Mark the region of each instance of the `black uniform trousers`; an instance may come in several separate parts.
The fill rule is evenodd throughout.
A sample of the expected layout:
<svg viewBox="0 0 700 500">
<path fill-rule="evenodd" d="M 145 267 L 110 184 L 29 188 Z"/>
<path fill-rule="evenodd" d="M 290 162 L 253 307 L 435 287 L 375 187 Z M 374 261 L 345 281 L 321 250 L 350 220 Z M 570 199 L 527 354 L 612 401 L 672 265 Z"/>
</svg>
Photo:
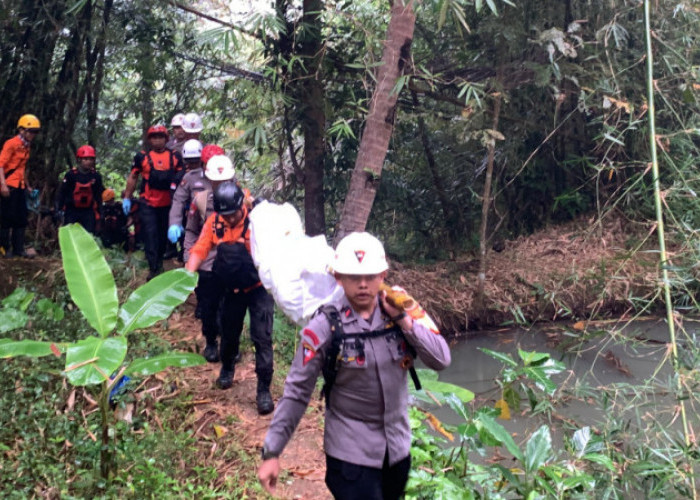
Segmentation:
<svg viewBox="0 0 700 500">
<path fill-rule="evenodd" d="M 388 465 L 388 451 L 385 456 L 383 467 L 380 469 L 354 464 L 325 455 L 327 467 L 325 480 L 326 484 L 336 500 L 397 500 L 402 497 L 409 476 L 411 461 L 410 455 L 392 466 Z"/>
<path fill-rule="evenodd" d="M 169 206 L 161 207 L 153 207 L 142 201 L 139 209 L 140 221 L 145 253 L 149 266 L 150 272 L 155 273 L 159 272 L 162 268 L 163 257 L 166 247 L 168 224 Z"/>
<path fill-rule="evenodd" d="M 250 335 L 255 348 L 256 373 L 259 382 L 269 385 L 272 379 L 273 366 L 272 332 L 273 324 L 274 300 L 263 286 L 258 286 L 248 292 L 239 292 L 235 293 L 228 288 L 224 292 L 221 315 L 221 345 L 220 354 L 223 370 L 233 370 L 235 358 L 239 351 L 240 338 L 246 311 L 249 310 L 250 320 Z"/>
<path fill-rule="evenodd" d="M 17 188 L 9 187 L 10 193 L 8 197 L 4 197 L 0 196 L 0 245 L 4 248 L 6 252 L 10 252 L 10 237 L 15 254 L 22 254 L 24 251 L 24 234 L 27 223 L 28 211 L 26 203 L 26 196 L 24 188 Z"/>
<path fill-rule="evenodd" d="M 96 226 L 96 214 L 94 209 L 90 208 L 78 209 L 80 208 L 67 207 L 65 212 L 64 221 L 65 224 L 78 223 L 83 226 L 84 229 L 90 233 L 94 234 Z"/>
<path fill-rule="evenodd" d="M 197 299 L 197 306 L 202 324 L 202 333 L 206 340 L 207 344 L 216 344 L 219 333 L 219 314 L 222 297 L 222 290 L 219 282 L 212 271 L 208 271 L 198 270 L 199 277 L 198 282 L 195 292 Z"/>
</svg>

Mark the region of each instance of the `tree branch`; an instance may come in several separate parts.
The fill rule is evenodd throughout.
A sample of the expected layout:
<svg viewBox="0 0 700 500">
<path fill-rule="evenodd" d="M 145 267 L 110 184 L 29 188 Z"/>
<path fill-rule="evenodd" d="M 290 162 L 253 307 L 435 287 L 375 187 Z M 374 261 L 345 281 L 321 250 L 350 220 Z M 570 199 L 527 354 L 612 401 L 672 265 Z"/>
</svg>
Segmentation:
<svg viewBox="0 0 700 500">
<path fill-rule="evenodd" d="M 193 14 L 201 18 L 211 21 L 240 32 L 247 35 L 259 40 L 261 39 L 261 36 L 244 28 L 240 27 L 214 17 L 188 6 L 176 1 L 171 0 L 170 3 L 175 7 L 185 11 Z"/>
</svg>

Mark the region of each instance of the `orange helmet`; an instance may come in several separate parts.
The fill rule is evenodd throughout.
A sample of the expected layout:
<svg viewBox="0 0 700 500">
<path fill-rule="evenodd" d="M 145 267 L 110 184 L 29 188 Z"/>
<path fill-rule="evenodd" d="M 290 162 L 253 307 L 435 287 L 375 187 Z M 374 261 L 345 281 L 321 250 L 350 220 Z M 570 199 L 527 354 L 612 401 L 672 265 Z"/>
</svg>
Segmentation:
<svg viewBox="0 0 700 500">
<path fill-rule="evenodd" d="M 108 188 L 103 191 L 102 196 L 102 201 L 105 202 L 111 201 L 115 199 L 115 192 L 112 188 Z"/>
<path fill-rule="evenodd" d="M 77 158 L 95 158 L 96 156 L 95 150 L 92 146 L 88 145 L 84 145 L 79 148 L 78 149 L 76 154 Z"/>
<path fill-rule="evenodd" d="M 166 137 L 166 138 L 169 137 L 168 131 L 166 127 L 163 125 L 154 125 L 149 128 L 147 132 L 147 137 L 150 137 L 154 135 L 162 135 Z"/>
</svg>

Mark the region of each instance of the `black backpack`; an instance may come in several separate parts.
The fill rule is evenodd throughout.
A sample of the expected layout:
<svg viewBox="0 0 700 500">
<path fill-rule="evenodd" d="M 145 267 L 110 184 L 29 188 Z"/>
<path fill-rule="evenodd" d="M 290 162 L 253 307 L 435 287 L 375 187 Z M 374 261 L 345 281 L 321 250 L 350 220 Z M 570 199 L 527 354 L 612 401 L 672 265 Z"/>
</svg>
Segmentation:
<svg viewBox="0 0 700 500">
<path fill-rule="evenodd" d="M 244 291 L 257 285 L 260 281 L 258 273 L 251 256 L 244 243 L 236 242 L 224 242 L 218 244 L 216 257 L 213 264 L 212 271 L 221 285 L 228 289 L 239 290 Z M 216 229 L 220 226 L 219 214 L 217 214 L 214 223 Z M 249 223 L 247 217 L 244 224 L 243 234 L 245 234 Z"/>
<path fill-rule="evenodd" d="M 150 167 L 149 177 L 147 181 L 148 185 L 151 189 L 164 190 L 170 190 L 173 183 L 174 183 L 177 172 L 174 167 L 174 155 L 171 150 L 167 150 L 169 154 L 169 166 L 167 170 L 160 170 L 156 169 L 152 158 L 150 154 L 150 151 L 145 153 L 148 162 Z"/>
</svg>

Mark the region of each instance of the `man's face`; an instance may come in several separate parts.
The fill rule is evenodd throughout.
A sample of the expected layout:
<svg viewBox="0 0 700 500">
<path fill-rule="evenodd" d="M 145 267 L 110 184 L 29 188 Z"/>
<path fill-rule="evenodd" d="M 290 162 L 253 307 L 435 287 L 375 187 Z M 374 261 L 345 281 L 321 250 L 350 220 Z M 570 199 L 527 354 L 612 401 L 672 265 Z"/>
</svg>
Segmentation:
<svg viewBox="0 0 700 500">
<path fill-rule="evenodd" d="M 336 274 L 336 279 L 343 289 L 350 303 L 356 311 L 366 310 L 371 307 L 380 290 L 380 286 L 384 280 L 386 272 L 370 275 L 354 275 Z"/>
<path fill-rule="evenodd" d="M 172 129 L 172 133 L 175 138 L 178 142 L 182 142 L 185 138 L 186 134 L 184 130 L 181 126 L 173 126 Z"/>
<path fill-rule="evenodd" d="M 84 157 L 78 159 L 78 168 L 83 172 L 92 170 L 94 168 L 95 164 L 95 158 L 93 157 Z"/>
<path fill-rule="evenodd" d="M 184 137 L 186 140 L 195 139 L 199 140 L 199 139 L 201 132 L 192 133 L 188 133 L 183 131 Z"/>
<path fill-rule="evenodd" d="M 227 224 L 231 227 L 235 227 L 242 219 L 243 215 L 242 210 L 239 209 L 235 212 L 230 214 L 222 215 L 221 216 Z"/>
<path fill-rule="evenodd" d="M 39 132 L 39 129 L 20 129 L 20 134 L 23 138 L 25 140 L 29 143 L 31 143 Z"/>
<path fill-rule="evenodd" d="M 202 166 L 201 161 L 198 157 L 194 159 L 184 159 L 185 163 L 186 171 L 188 171 L 196 169 Z"/>
<path fill-rule="evenodd" d="M 162 151 L 165 147 L 168 138 L 164 135 L 158 134 L 153 135 L 149 136 L 149 142 L 152 149 L 156 151 Z"/>
</svg>

